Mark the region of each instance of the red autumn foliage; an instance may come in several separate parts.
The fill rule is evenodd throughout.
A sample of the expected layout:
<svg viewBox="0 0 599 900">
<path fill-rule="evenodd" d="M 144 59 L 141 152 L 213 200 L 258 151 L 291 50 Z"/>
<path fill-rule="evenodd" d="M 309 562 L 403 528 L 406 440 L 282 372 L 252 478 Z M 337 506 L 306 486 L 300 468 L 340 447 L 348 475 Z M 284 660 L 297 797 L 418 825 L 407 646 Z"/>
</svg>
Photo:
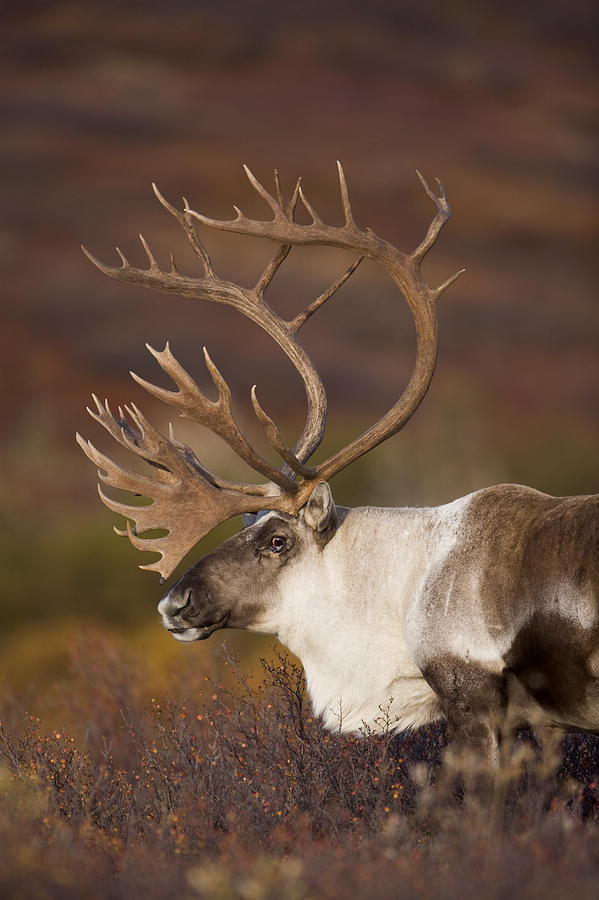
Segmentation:
<svg viewBox="0 0 599 900">
<path fill-rule="evenodd" d="M 8 705 L 0 727 L 2 778 L 0 889 L 3 896 L 121 898 L 197 897 L 337 898 L 440 896 L 447 897 L 559 896 L 576 889 L 578 896 L 590 896 L 598 874 L 599 797 L 596 789 L 599 743 L 595 738 L 570 738 L 558 757 L 521 734 L 495 784 L 495 799 L 490 806 L 471 784 L 477 763 L 470 759 L 462 787 L 438 766 L 446 737 L 439 726 L 400 736 L 363 734 L 360 738 L 325 732 L 310 713 L 301 669 L 282 652 L 263 664 L 263 680 L 254 685 L 229 657 L 225 671 L 226 685 L 191 679 L 172 697 L 142 702 L 142 681 L 109 643 L 99 643 L 95 654 L 75 654 L 75 671 L 64 688 L 64 715 L 72 725 L 52 728 L 30 713 L 21 714 L 15 699 Z"/>
</svg>

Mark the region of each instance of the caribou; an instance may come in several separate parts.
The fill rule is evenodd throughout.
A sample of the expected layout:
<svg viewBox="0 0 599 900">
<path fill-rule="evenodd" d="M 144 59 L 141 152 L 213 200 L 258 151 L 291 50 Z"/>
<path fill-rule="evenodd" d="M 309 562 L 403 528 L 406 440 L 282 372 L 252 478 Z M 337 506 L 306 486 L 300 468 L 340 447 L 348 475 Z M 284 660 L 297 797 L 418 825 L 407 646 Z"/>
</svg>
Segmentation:
<svg viewBox="0 0 599 900">
<path fill-rule="evenodd" d="M 306 422 L 295 446 L 289 447 L 252 388 L 251 403 L 269 444 L 282 462 L 274 466 L 250 444 L 233 415 L 230 388 L 204 348 L 205 361 L 217 393 L 216 400 L 205 395 L 166 345 L 163 351 L 147 348 L 177 389 L 160 388 L 132 373 L 134 379 L 155 398 L 222 438 L 260 477 L 258 484 L 225 481 L 207 470 L 190 447 L 153 427 L 133 403 L 113 414 L 106 400 L 87 411 L 116 441 L 151 466 L 143 472 L 120 466 L 77 434 L 82 449 L 99 470 L 101 500 L 127 521 L 125 534 L 137 549 L 158 551 L 160 559 L 142 567 L 168 578 L 183 558 L 217 524 L 242 513 L 245 527 L 186 571 L 163 596 L 158 607 L 165 628 L 180 642 L 202 641 L 224 627 L 274 634 L 302 661 L 312 706 L 327 728 L 355 733 L 389 726 L 396 732 L 444 718 L 455 741 L 494 758 L 504 718 L 521 725 L 533 720 L 565 730 L 599 731 L 599 495 L 557 498 L 517 484 L 485 488 L 437 508 L 348 508 L 335 505 L 328 482 L 336 473 L 405 427 L 429 388 L 437 356 L 437 301 L 462 270 L 434 289 L 422 277 L 422 262 L 451 213 L 441 181 L 436 192 L 417 174 L 436 211 L 419 246 L 411 253 L 402 252 L 367 228 L 355 224 L 342 166 L 338 164 L 343 225 L 327 225 L 309 202 L 299 179 L 290 198 L 284 196 L 276 170 L 272 194 L 245 168 L 250 183 L 270 209 L 270 219 L 251 219 L 236 207 L 233 220 L 214 220 L 189 208 L 174 208 L 153 185 L 157 199 L 180 225 L 202 269 L 199 278 L 180 274 L 171 254 L 170 270 L 161 269 L 143 237 L 148 268 L 134 268 L 117 247 L 122 265 L 112 268 L 84 251 L 101 272 L 119 281 L 230 306 L 260 326 L 283 350 L 303 380 L 307 402 Z M 364 257 L 382 266 L 406 300 L 415 322 L 417 353 L 412 375 L 398 401 L 374 425 L 321 463 L 308 463 L 323 439 L 328 404 L 320 377 L 297 337 L 299 330 L 351 276 Z M 293 246 L 322 245 L 352 251 L 357 258 L 338 280 L 291 320 L 278 316 L 263 295 Z M 218 276 L 198 231 L 198 225 L 268 240 L 277 245 L 271 260 L 251 289 Z M 102 484 L 149 498 L 149 506 L 129 505 L 106 493 Z M 309 213 L 309 225 L 295 220 L 298 203 Z M 146 534 L 156 528 L 166 533 L 158 537 Z"/>
</svg>

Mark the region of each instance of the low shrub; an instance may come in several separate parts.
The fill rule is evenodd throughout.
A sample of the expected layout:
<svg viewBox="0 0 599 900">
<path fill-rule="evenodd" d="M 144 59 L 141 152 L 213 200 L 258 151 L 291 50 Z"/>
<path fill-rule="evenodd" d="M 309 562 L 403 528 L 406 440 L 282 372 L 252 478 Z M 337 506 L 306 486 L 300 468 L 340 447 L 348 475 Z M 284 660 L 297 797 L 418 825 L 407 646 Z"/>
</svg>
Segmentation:
<svg viewBox="0 0 599 900">
<path fill-rule="evenodd" d="M 110 642 L 97 638 L 74 649 L 72 674 L 57 693 L 52 717 L 67 724 L 51 727 L 32 712 L 22 713 L 18 699 L 6 700 L 0 728 L 0 892 L 4 897 L 88 898 L 185 897 L 306 900 L 312 898 L 480 897 L 595 896 L 599 866 L 599 802 L 595 778 L 599 763 L 598 738 L 575 736 L 559 746 L 540 747 L 530 735 L 518 735 L 488 793 L 468 787 L 479 773 L 476 760 L 461 761 L 461 776 L 440 763 L 446 739 L 441 725 L 398 736 L 388 733 L 353 736 L 325 732 L 309 710 L 302 669 L 282 651 L 262 663 L 262 677 L 251 681 L 227 655 L 220 684 L 182 670 L 169 697 L 144 699 L 143 673 Z"/>
</svg>

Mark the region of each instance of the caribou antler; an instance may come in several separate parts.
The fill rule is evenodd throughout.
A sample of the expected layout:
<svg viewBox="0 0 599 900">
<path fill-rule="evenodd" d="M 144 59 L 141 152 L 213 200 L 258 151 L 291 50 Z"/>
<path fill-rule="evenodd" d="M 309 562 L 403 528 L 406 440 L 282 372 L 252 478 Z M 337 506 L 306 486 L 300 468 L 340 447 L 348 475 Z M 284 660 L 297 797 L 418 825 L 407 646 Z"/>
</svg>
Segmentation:
<svg viewBox="0 0 599 900">
<path fill-rule="evenodd" d="M 126 532 L 116 529 L 117 534 L 128 536 L 135 548 L 160 552 L 160 560 L 140 567 L 157 572 L 166 578 L 198 540 L 227 518 L 240 513 L 270 508 L 269 486 L 224 482 L 203 468 L 191 449 L 175 440 L 172 429 L 168 440 L 151 426 L 134 404 L 125 409 L 140 432 L 134 432 L 119 409 L 120 419 L 114 418 L 107 401 L 103 404 L 94 396 L 97 411 L 87 410 L 119 443 L 153 466 L 152 477 L 125 469 L 115 463 L 78 435 L 77 440 L 84 452 L 98 466 L 100 479 L 104 484 L 152 499 L 149 506 L 132 506 L 112 499 L 99 487 L 100 497 L 108 508 L 136 523 L 134 530 L 128 523 Z M 167 529 L 167 535 L 159 537 L 141 537 L 143 533 L 156 529 Z"/>
<path fill-rule="evenodd" d="M 435 290 L 428 287 L 421 276 L 421 263 L 451 213 L 440 181 L 437 197 L 418 172 L 422 185 L 438 209 L 422 242 L 412 254 L 404 254 L 369 230 L 360 230 L 354 221 L 342 166 L 338 163 L 344 226 L 327 226 L 306 199 L 299 179 L 289 202 L 284 200 L 275 171 L 275 195 L 268 192 L 245 166 L 250 183 L 271 209 L 273 217 L 270 221 L 248 219 L 236 206 L 236 218 L 230 221 L 216 221 L 191 210 L 185 198 L 183 212 L 170 205 L 153 186 L 158 200 L 179 221 L 204 273 L 199 279 L 179 274 L 172 256 L 170 272 L 161 271 L 145 239 L 139 236 L 149 261 L 149 269 L 134 268 L 117 247 L 122 264 L 119 268 L 108 267 L 83 250 L 91 261 L 109 277 L 155 289 L 232 306 L 259 325 L 284 350 L 304 381 L 308 407 L 305 428 L 293 449 L 286 446 L 274 422 L 261 407 L 252 388 L 252 405 L 271 445 L 284 462 L 278 470 L 252 448 L 232 416 L 230 389 L 204 348 L 205 361 L 219 396 L 215 402 L 208 399 L 171 353 L 168 343 L 162 353 L 147 347 L 178 388 L 175 392 L 160 388 L 131 373 L 144 389 L 223 438 L 240 458 L 268 480 L 263 486 L 221 481 L 204 468 L 191 449 L 175 440 L 172 430 L 168 439 L 155 430 L 135 407 L 125 408 L 137 431 L 129 423 L 120 409 L 118 419 L 95 398 L 97 411 L 87 411 L 121 444 L 153 466 L 152 476 L 134 473 L 115 464 L 78 435 L 81 448 L 100 469 L 100 478 L 106 484 L 150 498 L 151 506 L 130 506 L 111 499 L 100 489 L 100 496 L 109 508 L 136 522 L 135 530 L 128 524 L 126 533 L 136 548 L 160 552 L 160 560 L 141 568 L 159 571 L 165 579 L 191 547 L 220 522 L 239 513 L 271 508 L 297 514 L 318 481 L 328 478 L 403 427 L 425 395 L 434 370 L 437 344 L 436 302 L 441 293 L 461 274 L 462 269 Z M 382 265 L 403 293 L 413 314 L 417 336 L 417 360 L 407 387 L 393 408 L 366 432 L 316 467 L 305 465 L 322 440 L 326 418 L 326 398 L 319 376 L 295 335 L 308 319 L 345 283 L 365 256 Z M 324 244 L 356 252 L 359 256 L 340 278 L 292 320 L 281 319 L 264 300 L 264 293 L 293 245 Z M 248 289 L 219 278 L 193 225 L 193 218 L 212 228 L 266 238 L 279 245 L 254 288 Z M 293 216 L 299 199 L 313 220 L 309 225 L 298 224 Z M 139 535 L 156 528 L 168 530 L 166 536 L 150 538 Z"/>
<path fill-rule="evenodd" d="M 342 227 L 326 225 L 307 199 L 300 184 L 298 195 L 312 221 L 308 226 L 297 223 L 280 202 L 264 188 L 246 166 L 245 171 L 251 184 L 273 211 L 273 220 L 265 221 L 248 219 L 236 206 L 236 218 L 228 221 L 211 219 L 188 208 L 187 212 L 203 224 L 213 228 L 298 245 L 328 245 L 358 252 L 361 258 L 368 257 L 382 265 L 402 292 L 414 317 L 417 339 L 417 359 L 410 381 L 404 392 L 392 409 L 367 431 L 314 470 L 311 480 L 320 480 L 328 478 L 400 430 L 415 411 L 427 391 L 436 363 L 437 339 L 436 303 L 441 294 L 463 273 L 464 269 L 458 271 L 437 288 L 429 288 L 422 277 L 421 264 L 451 213 L 442 183 L 437 179 L 439 195 L 435 195 L 419 171 L 417 175 L 427 194 L 437 208 L 437 213 L 431 222 L 424 239 L 412 254 L 405 254 L 379 237 L 370 229 L 360 230 L 355 223 L 350 204 L 347 186 L 342 166 L 337 162 L 345 223 Z M 293 321 L 300 327 L 313 310 L 313 305 Z"/>
</svg>

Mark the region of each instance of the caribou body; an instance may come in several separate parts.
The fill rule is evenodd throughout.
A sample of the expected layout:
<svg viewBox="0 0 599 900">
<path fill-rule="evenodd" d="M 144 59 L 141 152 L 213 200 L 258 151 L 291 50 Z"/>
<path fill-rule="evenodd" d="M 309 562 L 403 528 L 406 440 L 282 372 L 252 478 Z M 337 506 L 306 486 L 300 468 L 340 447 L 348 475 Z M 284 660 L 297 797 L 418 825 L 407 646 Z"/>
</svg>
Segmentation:
<svg viewBox="0 0 599 900">
<path fill-rule="evenodd" d="M 252 404 L 272 448 L 283 461 L 277 469 L 248 443 L 233 415 L 229 387 L 205 350 L 205 361 L 219 396 L 208 399 L 166 346 L 161 352 L 148 348 L 177 387 L 173 392 L 133 376 L 148 392 L 223 438 L 267 482 L 250 484 L 225 481 L 208 472 L 189 447 L 156 431 L 133 404 L 114 417 L 106 401 L 90 413 L 115 440 L 151 466 L 149 474 L 123 468 L 78 436 L 82 449 L 98 467 L 102 483 L 150 498 L 150 506 L 129 506 L 99 490 L 104 504 L 127 519 L 125 534 L 138 549 L 158 551 L 159 560 L 143 567 L 169 577 L 185 554 L 219 522 L 242 513 L 254 522 L 190 568 L 168 591 L 158 606 L 164 626 L 181 642 L 201 641 L 225 626 L 275 634 L 302 660 L 314 709 L 328 727 L 346 731 L 412 728 L 445 716 L 454 737 L 494 756 L 503 717 L 519 725 L 531 720 L 566 729 L 599 731 L 599 496 L 554 498 L 527 487 L 505 485 L 484 489 L 441 507 L 426 509 L 343 508 L 335 505 L 327 482 L 336 472 L 402 429 L 424 397 L 435 368 L 437 340 L 436 303 L 458 273 L 434 290 L 421 277 L 421 263 L 451 213 L 441 183 L 438 196 L 420 179 L 437 211 L 421 244 L 410 254 L 401 253 L 369 229 L 360 230 L 353 219 L 343 170 L 338 166 L 344 225 L 327 226 L 309 204 L 298 181 L 290 201 L 284 200 L 276 174 L 273 196 L 246 170 L 252 186 L 271 208 L 272 220 L 250 220 L 239 209 L 234 220 L 223 222 L 171 206 L 155 189 L 159 201 L 178 220 L 202 268 L 202 277 L 181 276 L 172 260 L 170 271 L 162 271 L 142 237 L 150 267 L 135 269 L 121 253 L 122 266 L 116 269 L 89 257 L 108 276 L 161 291 L 229 305 L 255 322 L 281 346 L 303 379 L 308 407 L 305 427 L 293 449 L 287 446 L 252 390 Z M 366 432 L 315 467 L 307 463 L 323 438 L 327 402 L 319 375 L 296 337 L 300 328 L 345 283 L 365 256 L 380 264 L 403 293 L 415 320 L 418 353 L 410 382 L 394 406 Z M 264 299 L 264 293 L 293 245 L 319 244 L 353 250 L 360 256 L 331 287 L 291 320 L 282 319 Z M 217 277 L 193 219 L 212 228 L 266 238 L 279 245 L 254 288 L 245 288 Z M 294 221 L 298 200 L 313 219 L 308 226 Z M 144 534 L 158 527 L 168 533 L 158 538 Z"/>
<path fill-rule="evenodd" d="M 203 558 L 166 593 L 159 606 L 164 625 L 180 641 L 202 640 L 223 626 L 274 634 L 302 660 L 313 708 L 328 728 L 349 731 L 411 728 L 445 717 L 453 736 L 492 752 L 504 715 L 521 725 L 532 719 L 566 729 L 599 731 L 599 497 L 554 498 L 523 486 L 502 485 L 477 492 L 441 507 L 427 509 L 341 508 L 334 505 L 328 485 L 322 482 L 297 517 L 271 512 Z"/>
</svg>

